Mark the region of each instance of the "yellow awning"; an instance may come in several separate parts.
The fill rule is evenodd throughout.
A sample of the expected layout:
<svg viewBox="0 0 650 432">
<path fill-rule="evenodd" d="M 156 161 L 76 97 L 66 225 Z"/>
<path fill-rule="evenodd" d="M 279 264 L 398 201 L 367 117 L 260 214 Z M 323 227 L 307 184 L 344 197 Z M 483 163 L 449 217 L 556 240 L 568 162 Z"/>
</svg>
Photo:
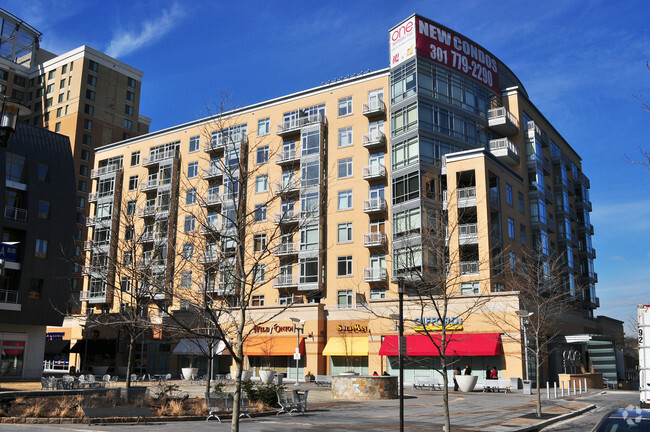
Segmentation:
<svg viewBox="0 0 650 432">
<path fill-rule="evenodd" d="M 368 337 L 330 337 L 322 353 L 325 356 L 367 356 L 369 351 Z"/>
</svg>

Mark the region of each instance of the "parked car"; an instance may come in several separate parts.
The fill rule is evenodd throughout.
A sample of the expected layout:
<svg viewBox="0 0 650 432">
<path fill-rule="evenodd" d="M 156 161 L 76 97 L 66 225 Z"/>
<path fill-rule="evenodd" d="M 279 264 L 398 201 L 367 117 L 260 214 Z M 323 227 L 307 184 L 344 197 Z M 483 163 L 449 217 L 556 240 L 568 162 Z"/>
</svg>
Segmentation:
<svg viewBox="0 0 650 432">
<path fill-rule="evenodd" d="M 619 409 L 611 412 L 602 419 L 592 430 L 592 432 L 624 432 L 628 431 L 639 432 L 650 432 L 650 410 L 634 409 Z"/>
</svg>

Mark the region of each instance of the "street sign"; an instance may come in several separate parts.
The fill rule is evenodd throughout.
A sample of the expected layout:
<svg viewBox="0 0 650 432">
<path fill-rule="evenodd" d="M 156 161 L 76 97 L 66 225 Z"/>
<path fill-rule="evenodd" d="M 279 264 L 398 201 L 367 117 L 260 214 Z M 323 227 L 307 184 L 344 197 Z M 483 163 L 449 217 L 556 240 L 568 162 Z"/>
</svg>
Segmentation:
<svg viewBox="0 0 650 432">
<path fill-rule="evenodd" d="M 301 358 L 301 354 L 299 352 L 295 352 L 293 357 L 295 361 L 296 360 L 300 360 Z"/>
<path fill-rule="evenodd" d="M 0 259 L 12 261 L 16 261 L 17 253 L 17 243 L 12 244 L 10 243 L 0 243 Z"/>
</svg>

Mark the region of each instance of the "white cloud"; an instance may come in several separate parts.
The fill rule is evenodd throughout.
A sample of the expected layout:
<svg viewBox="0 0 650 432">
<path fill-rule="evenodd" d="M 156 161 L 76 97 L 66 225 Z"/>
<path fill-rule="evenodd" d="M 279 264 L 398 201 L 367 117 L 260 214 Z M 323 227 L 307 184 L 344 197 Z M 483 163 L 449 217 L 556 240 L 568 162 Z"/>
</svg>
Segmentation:
<svg viewBox="0 0 650 432">
<path fill-rule="evenodd" d="M 184 13 L 182 9 L 175 3 L 169 9 L 163 10 L 161 16 L 143 22 L 141 28 L 134 31 L 129 31 L 125 29 L 119 29 L 114 32 L 113 38 L 109 43 L 106 49 L 106 54 L 116 58 L 129 54 L 137 50 L 154 42 L 162 37 L 177 25 L 179 20 L 183 17 Z"/>
</svg>

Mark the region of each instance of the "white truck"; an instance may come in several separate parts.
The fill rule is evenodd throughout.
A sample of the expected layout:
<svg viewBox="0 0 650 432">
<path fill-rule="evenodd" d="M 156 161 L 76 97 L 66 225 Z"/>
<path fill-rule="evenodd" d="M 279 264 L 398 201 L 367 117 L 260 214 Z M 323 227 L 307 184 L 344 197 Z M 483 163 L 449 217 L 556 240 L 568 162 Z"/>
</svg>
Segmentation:
<svg viewBox="0 0 650 432">
<path fill-rule="evenodd" d="M 638 305 L 638 338 L 639 360 L 639 378 L 640 408 L 650 408 L 650 305 Z"/>
</svg>

